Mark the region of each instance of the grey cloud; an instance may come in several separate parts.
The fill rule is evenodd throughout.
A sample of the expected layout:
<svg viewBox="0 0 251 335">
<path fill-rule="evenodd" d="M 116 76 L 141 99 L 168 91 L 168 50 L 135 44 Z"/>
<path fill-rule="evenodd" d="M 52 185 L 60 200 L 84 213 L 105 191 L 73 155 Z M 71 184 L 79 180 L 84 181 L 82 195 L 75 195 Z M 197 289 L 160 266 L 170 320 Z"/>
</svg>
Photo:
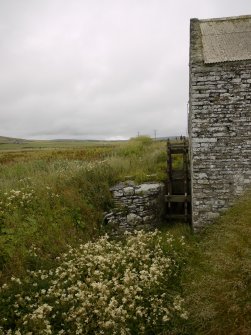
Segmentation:
<svg viewBox="0 0 251 335">
<path fill-rule="evenodd" d="M 46 0 L 42 1 L 26 0 L 10 0 L 0 2 L 0 130 L 0 135 L 25 137 L 48 138 L 62 137 L 95 138 L 127 137 L 134 136 L 138 132 L 152 135 L 155 128 L 160 136 L 185 133 L 187 125 L 188 75 L 189 23 L 190 17 L 202 18 L 249 14 L 250 5 L 248 0 L 230 1 L 206 0 L 202 2 L 198 0 L 172 2 L 164 0 L 109 0 L 104 2 L 99 0 Z"/>
</svg>

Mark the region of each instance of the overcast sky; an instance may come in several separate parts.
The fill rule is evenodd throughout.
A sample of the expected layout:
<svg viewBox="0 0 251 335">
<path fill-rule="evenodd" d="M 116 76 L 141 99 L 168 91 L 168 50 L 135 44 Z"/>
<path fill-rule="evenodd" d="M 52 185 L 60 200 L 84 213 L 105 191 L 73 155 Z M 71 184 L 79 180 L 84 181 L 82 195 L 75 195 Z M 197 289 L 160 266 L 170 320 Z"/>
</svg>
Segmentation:
<svg viewBox="0 0 251 335">
<path fill-rule="evenodd" d="M 185 135 L 187 130 L 189 27 L 190 18 L 208 18 L 251 14 L 251 0 L 83 0 L 0 0 L 0 136 L 42 139 L 65 138 L 94 139 L 106 139 L 127 138 L 135 136 L 139 133 L 153 136 L 156 129 L 158 136 Z"/>
</svg>

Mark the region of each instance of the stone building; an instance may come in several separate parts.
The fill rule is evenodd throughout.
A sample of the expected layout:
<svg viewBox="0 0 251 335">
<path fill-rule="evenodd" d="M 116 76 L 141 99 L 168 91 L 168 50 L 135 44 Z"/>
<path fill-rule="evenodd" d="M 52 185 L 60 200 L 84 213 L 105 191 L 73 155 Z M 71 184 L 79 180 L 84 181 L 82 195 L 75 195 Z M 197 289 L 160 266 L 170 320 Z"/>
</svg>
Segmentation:
<svg viewBox="0 0 251 335">
<path fill-rule="evenodd" d="M 208 224 L 233 203 L 239 195 L 243 193 L 251 185 L 251 16 L 235 17 L 205 20 L 191 19 L 190 28 L 190 81 L 189 104 L 189 129 L 191 164 L 192 216 L 193 225 L 195 229 Z"/>
</svg>

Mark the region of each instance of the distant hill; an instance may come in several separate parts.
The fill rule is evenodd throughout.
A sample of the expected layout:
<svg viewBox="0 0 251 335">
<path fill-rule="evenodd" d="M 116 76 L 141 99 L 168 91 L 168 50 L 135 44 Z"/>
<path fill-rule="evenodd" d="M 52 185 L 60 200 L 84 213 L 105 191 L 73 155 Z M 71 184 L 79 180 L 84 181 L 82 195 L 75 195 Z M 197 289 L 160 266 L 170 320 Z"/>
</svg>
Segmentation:
<svg viewBox="0 0 251 335">
<path fill-rule="evenodd" d="M 0 145 L 3 144 L 26 144 L 31 142 L 35 143 L 42 142 L 65 142 L 63 143 L 72 142 L 80 142 L 78 143 L 85 142 L 105 142 L 107 141 L 106 140 L 86 139 L 62 139 L 44 140 L 29 140 L 17 138 L 8 137 L 0 136 Z M 165 137 L 158 137 L 155 139 L 164 141 L 165 140 L 173 140 L 178 139 L 181 137 L 179 136 L 167 136 Z M 122 142 L 125 140 L 113 140 L 116 142 Z M 106 142 L 113 142 L 112 140 L 110 141 L 109 140 Z"/>
<path fill-rule="evenodd" d="M 28 141 L 24 139 L 15 138 L 0 136 L 0 144 L 20 144 L 25 143 Z"/>
</svg>

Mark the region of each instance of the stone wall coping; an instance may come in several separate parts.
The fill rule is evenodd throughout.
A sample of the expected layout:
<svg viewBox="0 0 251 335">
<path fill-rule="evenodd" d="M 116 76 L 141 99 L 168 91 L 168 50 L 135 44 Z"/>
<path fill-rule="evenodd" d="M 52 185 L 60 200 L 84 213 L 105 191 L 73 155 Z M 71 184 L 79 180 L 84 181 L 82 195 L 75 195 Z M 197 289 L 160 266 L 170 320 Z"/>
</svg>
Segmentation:
<svg viewBox="0 0 251 335">
<path fill-rule="evenodd" d="M 161 182 L 154 182 L 156 181 L 147 182 L 137 185 L 132 181 L 124 181 L 126 182 L 121 182 L 117 184 L 110 188 L 110 191 L 116 191 L 121 190 L 128 187 L 132 187 L 136 189 L 140 189 L 142 192 L 146 192 L 150 190 L 152 190 L 159 187 L 163 185 L 163 183 Z"/>
</svg>

